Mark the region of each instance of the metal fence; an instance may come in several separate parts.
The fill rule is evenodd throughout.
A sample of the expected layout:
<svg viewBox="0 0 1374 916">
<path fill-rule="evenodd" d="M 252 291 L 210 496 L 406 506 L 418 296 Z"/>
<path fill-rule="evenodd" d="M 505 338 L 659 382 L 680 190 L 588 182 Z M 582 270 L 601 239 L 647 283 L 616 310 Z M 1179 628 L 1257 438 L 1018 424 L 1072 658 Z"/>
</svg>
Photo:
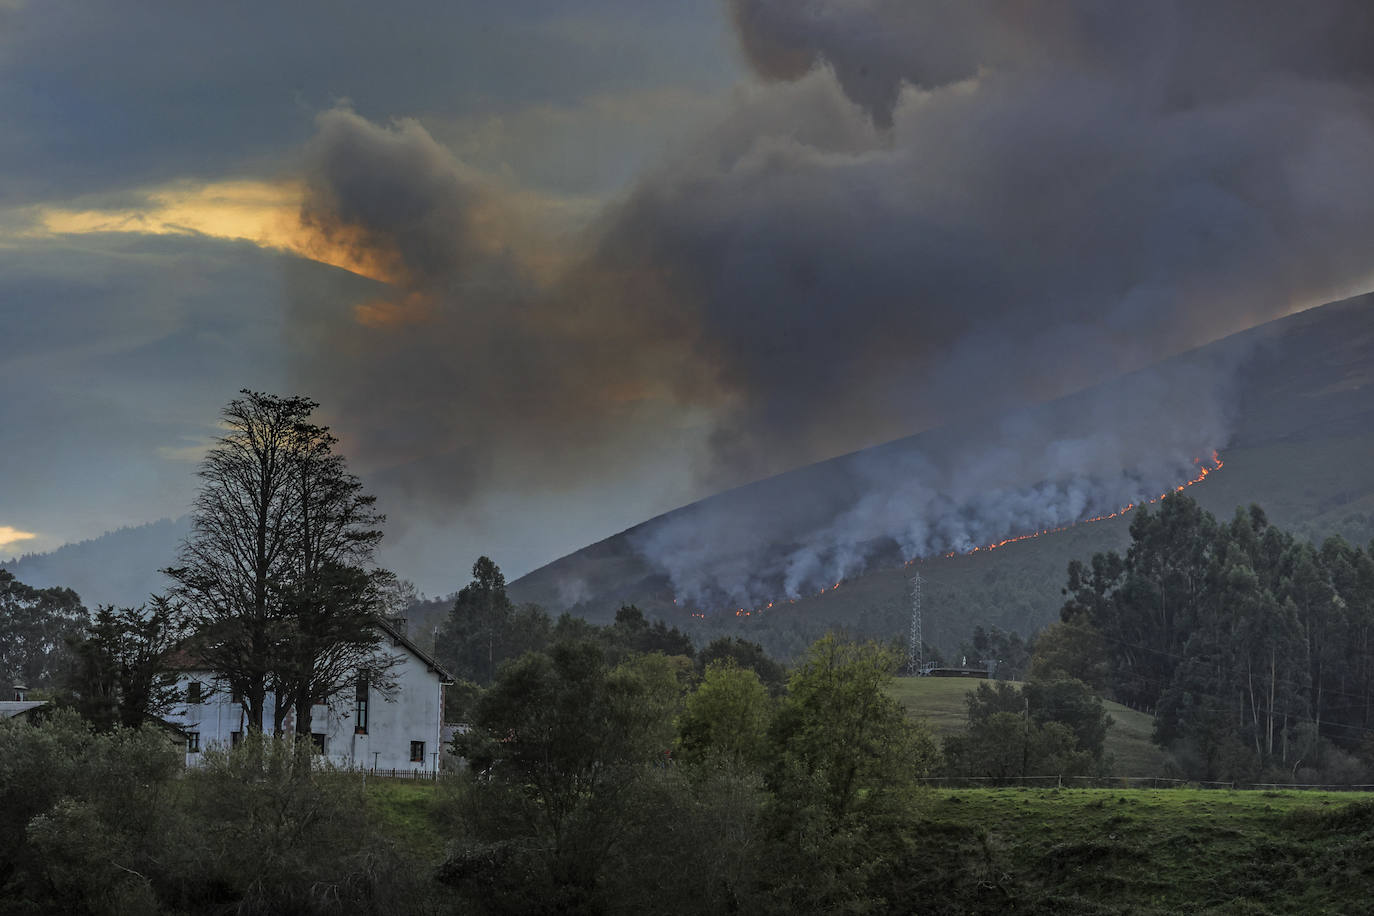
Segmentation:
<svg viewBox="0 0 1374 916">
<path fill-rule="evenodd" d="M 365 778 L 369 777 L 405 780 L 421 780 L 436 781 L 446 775 L 441 771 L 414 769 L 386 768 L 358 768 L 350 771 L 361 775 Z"/>
</svg>

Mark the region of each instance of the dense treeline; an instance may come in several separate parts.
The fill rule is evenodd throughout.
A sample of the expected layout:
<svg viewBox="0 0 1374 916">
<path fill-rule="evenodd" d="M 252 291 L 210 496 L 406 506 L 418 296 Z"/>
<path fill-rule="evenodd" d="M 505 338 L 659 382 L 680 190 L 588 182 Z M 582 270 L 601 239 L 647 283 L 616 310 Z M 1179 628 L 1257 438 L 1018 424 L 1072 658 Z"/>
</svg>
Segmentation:
<svg viewBox="0 0 1374 916">
<path fill-rule="evenodd" d="M 68 588 L 34 588 L 19 581 L 8 571 L 0 568 L 0 675 L 6 688 L 17 683 L 32 687 L 54 686 L 70 667 L 70 641 L 79 636 L 89 617 L 77 594 Z"/>
<path fill-rule="evenodd" d="M 441 785 L 435 820 L 449 852 L 441 862 L 414 857 L 370 807 L 358 776 L 301 765 L 310 747 L 290 738 L 252 737 L 233 750 L 209 750 L 204 768 L 186 772 L 165 733 L 151 726 L 98 731 L 70 710 L 57 710 L 43 722 L 0 722 L 0 913 L 642 913 L 891 911 L 920 869 L 907 834 L 925 796 L 916 781 L 937 763 L 934 741 L 884 690 L 901 658 L 883 647 L 826 637 L 814 645 L 777 694 L 727 652 L 699 670 L 689 656 L 633 651 L 596 639 L 566 638 L 501 665 L 491 685 L 474 691 L 471 726 L 457 741 L 469 765 Z"/>
<path fill-rule="evenodd" d="M 856 645 L 829 635 L 812 646 L 776 699 L 755 671 L 728 657 L 710 661 L 698 677 L 689 657 L 628 651 L 590 639 L 561 640 L 505 665 L 474 703 L 471 730 L 458 737 L 458 749 L 471 765 L 465 776 L 451 785 L 450 812 L 456 842 L 439 876 L 473 913 L 808 912 L 874 907 L 916 864 L 904 858 L 905 833 L 920 795 L 916 780 L 936 764 L 936 744 L 883 689 L 900 663 L 899 655 L 873 644 Z"/>
<path fill-rule="evenodd" d="M 989 676 L 1001 680 L 1026 680 L 1031 660 L 1032 645 L 1015 632 L 1006 632 L 995 626 L 988 628 L 976 625 L 970 639 L 960 644 L 955 657 L 956 661 L 969 663 L 979 666 L 986 665 L 990 672 Z M 933 657 L 929 652 L 926 657 L 942 662 L 937 652 Z"/>
<path fill-rule="evenodd" d="M 635 605 L 621 606 L 612 623 L 603 627 L 565 613 L 554 620 L 536 604 L 517 605 L 507 596 L 505 579 L 498 565 L 484 555 L 473 564 L 471 581 L 458 592 L 441 624 L 435 626 L 434 654 L 459 681 L 449 692 L 448 714 L 451 721 L 464 721 L 479 690 L 494 683 L 501 666 L 530 652 L 544 651 L 554 644 L 581 641 L 597 644 L 613 661 L 631 654 L 658 653 L 692 659 L 699 674 L 713 661 L 728 659 L 755 672 L 773 694 L 780 692 L 786 678 L 783 666 L 768 656 L 758 644 L 736 637 L 720 636 L 698 652 L 690 636 L 660 620 L 650 622 Z M 416 600 L 412 607 L 433 603 Z"/>
<path fill-rule="evenodd" d="M 235 750 L 208 749 L 203 768 L 187 772 L 181 755 L 163 730 L 149 726 L 99 732 L 70 710 L 58 709 L 42 721 L 0 720 L 0 914 L 77 914 L 238 913 L 415 913 L 428 906 L 430 875 L 376 822 L 358 778 L 330 772 L 307 773 L 308 744 L 251 735 Z"/>
<path fill-rule="evenodd" d="M 1229 523 L 1219 522 L 1189 498 L 1179 495 L 1163 500 L 1156 511 L 1141 509 L 1131 525 L 1132 544 L 1124 556 L 1110 552 L 1070 565 L 1062 618 L 1037 641 L 1035 666 L 1060 670 L 1109 691 L 1121 703 L 1155 713 L 1157 741 L 1174 752 L 1183 773 L 1200 778 L 1350 782 L 1363 778 L 1374 721 L 1374 555 L 1335 537 L 1317 547 L 1269 524 L 1258 505 L 1239 511 Z"/>
<path fill-rule="evenodd" d="M 1036 677 L 1020 687 L 1004 681 L 982 682 L 968 694 L 968 728 L 962 733 L 946 737 L 943 743 L 943 774 L 999 782 L 1030 776 L 1101 776 L 1109 774 L 1112 762 L 1104 752 L 1107 733 L 1113 722 L 1100 700 L 1083 682 L 1056 672 L 1048 677 Z"/>
</svg>

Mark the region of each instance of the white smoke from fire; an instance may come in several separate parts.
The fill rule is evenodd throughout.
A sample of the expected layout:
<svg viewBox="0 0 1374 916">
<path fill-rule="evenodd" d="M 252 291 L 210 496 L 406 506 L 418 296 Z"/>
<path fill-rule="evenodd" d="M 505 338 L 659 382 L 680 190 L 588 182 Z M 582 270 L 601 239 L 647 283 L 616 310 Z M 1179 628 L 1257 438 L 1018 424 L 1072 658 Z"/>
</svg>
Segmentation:
<svg viewBox="0 0 1374 916">
<path fill-rule="evenodd" d="M 679 604 L 697 609 L 748 608 L 813 594 L 880 564 L 968 551 L 1038 531 L 1063 527 L 1150 501 L 1199 475 L 1198 461 L 1226 443 L 1229 434 L 1232 364 L 1245 351 L 1240 346 L 1227 349 L 1213 361 L 1177 360 L 1085 394 L 1003 417 L 968 421 L 953 428 L 872 449 L 711 500 L 647 524 L 634 534 L 633 545 L 652 567 L 666 575 Z"/>
</svg>

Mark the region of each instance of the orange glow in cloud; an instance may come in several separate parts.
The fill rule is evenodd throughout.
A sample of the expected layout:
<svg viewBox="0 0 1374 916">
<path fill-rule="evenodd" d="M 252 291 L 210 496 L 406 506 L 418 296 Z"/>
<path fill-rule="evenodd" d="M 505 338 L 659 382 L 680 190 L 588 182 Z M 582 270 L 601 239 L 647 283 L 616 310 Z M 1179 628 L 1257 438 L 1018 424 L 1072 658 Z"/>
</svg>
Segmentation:
<svg viewBox="0 0 1374 916">
<path fill-rule="evenodd" d="M 213 182 L 180 181 L 142 191 L 142 204 L 119 208 L 83 207 L 78 203 L 41 205 L 32 209 L 24 238 L 105 233 L 196 236 L 242 241 L 344 269 L 367 278 L 402 287 L 413 285 L 399 253 L 357 227 L 339 223 L 321 224 L 301 219 L 305 187 L 296 181 L 229 180 Z M 546 222 L 560 225 L 585 222 L 591 209 L 587 201 L 563 201 L 528 192 L 510 192 L 476 203 L 469 215 L 484 256 L 515 258 L 528 277 L 546 288 L 554 283 L 569 263 L 566 244 L 548 237 L 539 227 Z M 399 301 L 378 301 L 359 306 L 354 313 L 359 322 L 371 327 L 421 322 L 430 312 L 432 303 L 421 303 L 421 294 L 412 292 Z"/>
<path fill-rule="evenodd" d="M 242 240 L 340 268 L 381 282 L 391 282 L 397 277 L 394 268 L 366 246 L 354 244 L 346 231 L 333 230 L 326 234 L 302 224 L 300 217 L 303 189 L 298 183 L 239 180 L 214 182 L 179 182 L 145 191 L 143 206 L 110 209 L 44 205 L 39 207 L 29 236 L 75 235 L 112 232 L 157 235 L 199 235 L 223 239 Z"/>
<path fill-rule="evenodd" d="M 36 533 L 23 531 L 8 525 L 0 525 L 0 549 L 8 548 L 22 541 L 32 540 L 38 537 Z"/>
</svg>

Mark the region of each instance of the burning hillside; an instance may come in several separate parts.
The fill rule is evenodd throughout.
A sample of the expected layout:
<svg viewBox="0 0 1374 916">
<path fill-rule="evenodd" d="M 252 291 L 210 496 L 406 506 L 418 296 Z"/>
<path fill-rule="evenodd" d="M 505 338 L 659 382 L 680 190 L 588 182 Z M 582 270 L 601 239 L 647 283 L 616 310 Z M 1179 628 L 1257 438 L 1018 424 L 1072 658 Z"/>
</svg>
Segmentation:
<svg viewBox="0 0 1374 916">
<path fill-rule="evenodd" d="M 1366 296 L 1311 310 L 1227 339 L 1157 368 L 1016 417 L 982 417 L 764 480 L 657 517 L 532 572 L 510 586 L 516 598 L 602 620 L 626 602 L 664 616 L 708 607 L 724 628 L 726 616 L 801 596 L 793 613 L 764 615 L 779 627 L 752 627 L 753 636 L 784 657 L 809 635 L 839 624 L 869 635 L 892 635 L 909 615 L 902 565 L 916 556 L 931 558 L 929 597 L 949 629 L 932 641 L 963 639 L 975 623 L 1028 633 L 1056 618 L 1066 562 L 1125 545 L 1127 522 L 1121 511 L 1183 486 L 1219 518 L 1250 502 L 1260 503 L 1276 524 L 1367 542 L 1374 532 L 1374 384 L 1373 297 Z M 1225 474 L 1216 474 L 1221 458 L 1194 462 L 1219 446 L 1225 457 Z"/>
<path fill-rule="evenodd" d="M 1219 452 L 1213 449 L 1209 463 L 1195 457 L 1193 476 L 1156 496 L 1132 501 L 1112 511 L 1080 518 L 1069 523 L 1013 535 L 989 543 L 972 546 L 957 547 L 941 554 L 946 558 L 992 551 L 1005 546 L 1064 531 L 1076 526 L 1091 524 L 1121 517 L 1140 506 L 1153 504 L 1175 493 L 1180 493 L 1206 479 L 1225 465 Z M 687 609 L 691 618 L 705 619 L 713 613 L 732 614 L 740 618 L 762 615 L 776 608 L 793 604 L 806 597 L 822 597 L 841 588 L 844 583 L 843 579 L 814 589 L 788 595 L 750 606 L 731 607 L 718 605 L 714 608 L 677 597 L 673 597 L 673 605 Z M 911 566 L 936 554 L 922 554 L 904 559 L 904 565 Z M 874 550 L 875 556 L 882 551 Z"/>
<path fill-rule="evenodd" d="M 1200 483 L 1213 473 L 1225 466 L 1218 451 L 1213 449 L 1210 468 L 1199 459 L 1193 459 L 1197 469 L 1197 475 L 1158 496 L 1140 503 L 1129 503 L 1113 512 L 1082 519 L 1072 524 L 1089 524 L 1119 517 L 1133 510 L 1139 505 L 1153 504 L 1169 496 L 1171 492 L 1180 493 L 1189 487 Z M 1054 528 L 1047 528 L 1037 531 L 1006 538 L 997 542 L 972 548 L 964 553 L 975 553 L 983 550 L 990 551 L 1014 543 L 1066 530 L 1073 525 L 1067 525 Z M 944 555 L 949 558 L 957 555 L 959 551 L 952 551 Z"/>
</svg>

